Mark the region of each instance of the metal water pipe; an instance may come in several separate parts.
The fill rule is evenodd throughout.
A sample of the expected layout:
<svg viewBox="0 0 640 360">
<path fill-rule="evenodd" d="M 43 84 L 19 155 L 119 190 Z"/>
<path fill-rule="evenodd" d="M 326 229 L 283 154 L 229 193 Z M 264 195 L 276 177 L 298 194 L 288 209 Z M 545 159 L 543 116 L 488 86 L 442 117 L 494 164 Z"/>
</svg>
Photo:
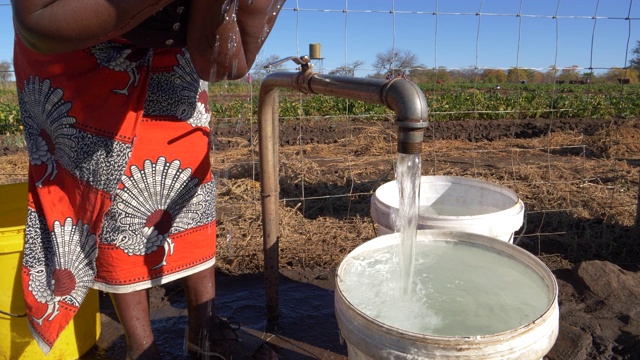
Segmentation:
<svg viewBox="0 0 640 360">
<path fill-rule="evenodd" d="M 279 172 L 278 149 L 279 143 L 278 88 L 294 89 L 306 94 L 320 94 L 362 101 L 368 103 L 384 105 L 396 114 L 394 122 L 398 129 L 397 152 L 407 154 L 421 154 L 424 130 L 428 124 L 428 106 L 424 94 L 416 84 L 401 78 L 390 80 L 325 75 L 312 72 L 309 58 L 305 56 L 283 59 L 277 63 L 291 60 L 300 65 L 300 72 L 279 72 L 270 74 L 264 78 L 259 91 L 258 120 L 263 239 L 265 287 L 266 293 L 267 327 L 272 330 L 277 326 L 280 317 L 278 285 L 279 269 L 279 239 L 280 235 L 279 222 Z"/>
</svg>

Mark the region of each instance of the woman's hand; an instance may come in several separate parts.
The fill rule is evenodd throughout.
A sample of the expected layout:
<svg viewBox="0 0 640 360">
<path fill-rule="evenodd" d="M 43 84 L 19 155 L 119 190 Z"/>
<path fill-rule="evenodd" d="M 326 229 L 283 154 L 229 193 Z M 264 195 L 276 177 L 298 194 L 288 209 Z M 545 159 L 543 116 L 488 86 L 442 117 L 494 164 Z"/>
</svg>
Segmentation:
<svg viewBox="0 0 640 360">
<path fill-rule="evenodd" d="M 238 79 L 244 76 L 251 68 L 259 51 L 268 37 L 285 0 L 192 0 L 191 5 L 187 38 L 187 47 L 191 55 L 192 61 L 202 79 L 213 82 L 228 79 Z"/>
<path fill-rule="evenodd" d="M 43 53 L 58 53 L 81 49 L 88 47 L 119 36 L 133 28 L 154 13 L 174 0 L 11 0 L 15 30 L 25 44 L 34 50 Z"/>
</svg>

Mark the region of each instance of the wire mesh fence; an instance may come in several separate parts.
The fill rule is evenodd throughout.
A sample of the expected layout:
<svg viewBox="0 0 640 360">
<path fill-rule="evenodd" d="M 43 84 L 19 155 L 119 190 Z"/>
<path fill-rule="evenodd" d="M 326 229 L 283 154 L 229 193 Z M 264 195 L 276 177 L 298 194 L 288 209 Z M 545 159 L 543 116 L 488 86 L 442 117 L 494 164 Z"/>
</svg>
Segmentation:
<svg viewBox="0 0 640 360">
<path fill-rule="evenodd" d="M 610 242 L 627 243 L 619 236 L 637 224 L 639 148 L 637 144 L 640 90 L 636 70 L 630 66 L 640 18 L 640 5 L 632 0 L 616 2 L 616 7 L 601 1 L 467 1 L 463 2 L 391 0 L 367 1 L 288 0 L 257 64 L 262 65 L 269 59 L 307 55 L 307 45 L 322 43 L 325 53 L 312 56 L 316 72 L 372 77 L 402 74 L 422 87 L 429 103 L 431 124 L 426 132 L 423 155 L 423 175 L 469 176 L 498 182 L 515 190 L 526 201 L 527 219 L 517 237 L 537 249 L 560 243 L 558 250 L 633 261 L 630 254 L 622 254 L 620 248 L 601 245 Z M 283 234 L 295 238 L 290 220 L 308 222 L 327 217 L 341 221 L 324 225 L 348 228 L 368 216 L 368 201 L 376 187 L 393 178 L 396 165 L 394 127 L 388 127 L 394 114 L 369 108 L 358 109 L 356 101 L 335 105 L 333 100 L 286 92 L 280 105 L 281 119 L 296 134 L 282 142 L 281 203 L 302 216 L 285 214 Z M 211 89 L 214 128 L 233 128 L 215 133 L 213 158 L 221 196 L 230 196 L 245 205 L 259 210 L 261 194 L 255 184 L 258 178 L 257 119 L 258 88 L 265 69 L 254 66 L 252 79 L 216 84 Z M 2 118 L 0 122 L 16 121 L 17 97 L 12 76 L 0 82 Z M 238 242 L 239 230 L 222 227 L 225 247 Z M 331 138 L 307 132 L 316 123 L 343 136 Z M 7 169 L 0 182 L 27 175 Z M 395 61 L 408 51 L 416 58 L 406 65 Z M 247 179 L 251 184 L 241 188 L 227 180 Z M 285 63 L 278 71 L 297 71 L 294 62 Z M 392 58 L 378 65 L 376 61 L 388 51 Z M 375 231 L 360 233 L 361 240 L 375 235 Z M 0 12 L 11 11 L 7 6 L 0 6 Z"/>
</svg>

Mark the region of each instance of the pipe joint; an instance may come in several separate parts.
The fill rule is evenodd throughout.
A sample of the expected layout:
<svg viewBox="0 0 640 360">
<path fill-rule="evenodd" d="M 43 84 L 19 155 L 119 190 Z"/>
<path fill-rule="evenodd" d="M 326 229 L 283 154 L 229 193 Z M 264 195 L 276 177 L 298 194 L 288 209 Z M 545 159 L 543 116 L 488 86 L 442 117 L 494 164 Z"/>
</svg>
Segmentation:
<svg viewBox="0 0 640 360">
<path fill-rule="evenodd" d="M 398 130 L 397 149 L 398 153 L 407 154 L 420 154 L 422 150 L 422 146 L 424 134 L 424 128 L 422 127 L 409 128 L 405 127 L 399 127 Z"/>
<path fill-rule="evenodd" d="M 296 90 L 305 94 L 310 94 L 314 93 L 310 85 L 310 79 L 316 74 L 309 69 L 305 71 L 301 71 L 297 73 L 293 80 L 293 88 Z"/>
</svg>

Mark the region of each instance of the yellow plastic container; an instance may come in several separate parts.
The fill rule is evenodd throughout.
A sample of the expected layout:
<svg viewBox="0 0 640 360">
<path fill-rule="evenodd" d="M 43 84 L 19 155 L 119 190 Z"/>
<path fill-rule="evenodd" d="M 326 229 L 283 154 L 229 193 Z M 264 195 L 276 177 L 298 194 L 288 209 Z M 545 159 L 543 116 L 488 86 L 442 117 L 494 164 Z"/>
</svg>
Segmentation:
<svg viewBox="0 0 640 360">
<path fill-rule="evenodd" d="M 93 347 L 100 333 L 100 317 L 98 291 L 91 290 L 74 318 L 63 332 L 47 356 L 44 356 L 31 334 L 26 317 L 14 317 L 0 313 L 0 360 L 32 359 L 63 360 L 76 359 Z M 27 211 L 27 183 L 17 183 L 8 185 L 0 185 L 0 310 L 17 315 L 25 315 L 25 306 L 22 294 L 20 273 L 21 269 L 25 227 Z"/>
</svg>

